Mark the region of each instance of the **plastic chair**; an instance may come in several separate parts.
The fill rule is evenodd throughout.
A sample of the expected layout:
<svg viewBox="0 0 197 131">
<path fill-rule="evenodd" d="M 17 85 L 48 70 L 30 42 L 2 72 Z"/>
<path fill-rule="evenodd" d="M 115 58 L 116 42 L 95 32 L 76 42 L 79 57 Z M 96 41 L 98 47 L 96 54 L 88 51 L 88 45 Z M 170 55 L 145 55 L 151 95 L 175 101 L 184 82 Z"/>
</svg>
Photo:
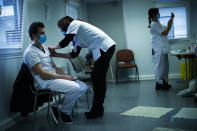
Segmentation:
<svg viewBox="0 0 197 131">
<path fill-rule="evenodd" d="M 134 68 L 136 69 L 135 78 L 137 80 L 139 80 L 139 75 L 138 71 L 137 64 L 135 64 L 135 60 L 133 51 L 128 49 L 120 49 L 122 50 L 118 50 L 116 54 L 116 83 L 118 80 L 118 69 L 121 68 Z"/>
</svg>

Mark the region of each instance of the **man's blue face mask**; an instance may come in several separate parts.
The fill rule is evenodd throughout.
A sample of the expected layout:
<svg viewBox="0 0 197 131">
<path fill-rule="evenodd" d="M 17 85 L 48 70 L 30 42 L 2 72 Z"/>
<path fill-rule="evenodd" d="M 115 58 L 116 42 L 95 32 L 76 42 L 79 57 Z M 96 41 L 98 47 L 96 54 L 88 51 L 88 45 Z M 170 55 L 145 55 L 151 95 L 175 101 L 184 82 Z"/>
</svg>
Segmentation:
<svg viewBox="0 0 197 131">
<path fill-rule="evenodd" d="M 41 44 L 44 44 L 42 43 L 46 42 L 47 38 L 46 35 L 40 35 L 40 39 L 37 41 Z"/>
<path fill-rule="evenodd" d="M 61 29 L 61 33 L 64 35 L 66 35 L 66 32 L 62 30 Z"/>
</svg>

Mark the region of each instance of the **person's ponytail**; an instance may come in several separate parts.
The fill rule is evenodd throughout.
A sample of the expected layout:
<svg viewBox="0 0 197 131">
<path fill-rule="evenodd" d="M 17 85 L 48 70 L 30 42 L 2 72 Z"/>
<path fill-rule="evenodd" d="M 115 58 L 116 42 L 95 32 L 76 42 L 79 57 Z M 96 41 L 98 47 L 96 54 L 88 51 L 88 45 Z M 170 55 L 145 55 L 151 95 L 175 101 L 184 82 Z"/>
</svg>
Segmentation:
<svg viewBox="0 0 197 131">
<path fill-rule="evenodd" d="M 149 24 L 148 28 L 150 28 L 151 22 L 151 17 L 149 15 L 148 20 L 149 20 Z"/>
<path fill-rule="evenodd" d="M 151 23 L 153 18 L 159 13 L 159 9 L 157 8 L 151 8 L 148 10 L 148 14 L 149 18 L 148 16 L 149 24 L 148 28 L 150 28 Z"/>
</svg>

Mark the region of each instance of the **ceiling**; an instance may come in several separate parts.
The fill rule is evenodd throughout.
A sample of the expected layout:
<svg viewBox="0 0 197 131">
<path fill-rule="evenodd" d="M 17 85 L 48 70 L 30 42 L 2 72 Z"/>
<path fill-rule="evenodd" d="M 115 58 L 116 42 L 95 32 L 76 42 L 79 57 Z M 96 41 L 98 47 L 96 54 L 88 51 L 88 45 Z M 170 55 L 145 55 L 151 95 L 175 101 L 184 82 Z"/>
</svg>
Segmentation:
<svg viewBox="0 0 197 131">
<path fill-rule="evenodd" d="M 118 0 L 85 0 L 87 4 L 97 4 L 108 3 L 114 1 L 120 1 Z"/>
<path fill-rule="evenodd" d="M 85 0 L 87 4 L 97 4 L 108 3 L 113 2 L 116 1 L 114 2 L 118 1 L 122 1 L 120 0 Z M 154 0 L 157 2 L 171 2 L 182 1 L 186 1 L 184 0 Z"/>
<path fill-rule="evenodd" d="M 185 0 L 155 0 L 158 2 L 176 2 L 183 1 L 187 1 Z"/>
</svg>

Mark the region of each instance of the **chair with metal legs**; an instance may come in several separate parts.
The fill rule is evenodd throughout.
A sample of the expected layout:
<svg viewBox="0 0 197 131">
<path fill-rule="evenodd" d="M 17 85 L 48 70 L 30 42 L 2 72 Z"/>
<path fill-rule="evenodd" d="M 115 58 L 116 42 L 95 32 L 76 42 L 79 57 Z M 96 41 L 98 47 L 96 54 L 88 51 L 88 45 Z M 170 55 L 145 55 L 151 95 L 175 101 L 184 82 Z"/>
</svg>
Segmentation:
<svg viewBox="0 0 197 131">
<path fill-rule="evenodd" d="M 92 80 L 91 79 L 91 75 L 90 77 L 91 72 L 88 70 L 87 72 L 86 68 L 87 70 L 86 66 L 85 61 L 81 56 L 77 56 L 76 58 L 70 59 L 70 61 L 74 69 L 77 74 L 77 79 L 82 81 L 86 83 L 88 87 L 87 96 L 87 104 L 88 108 L 90 107 L 89 102 L 89 94 L 90 92 L 93 96 L 93 91 L 90 85 Z"/>
<path fill-rule="evenodd" d="M 33 128 L 35 125 L 36 114 L 36 110 L 38 99 L 38 97 L 44 94 L 48 94 L 49 95 L 48 104 L 47 115 L 47 119 L 50 127 L 50 119 L 49 121 L 50 112 L 51 104 L 50 104 L 52 100 L 53 97 L 54 99 L 56 104 L 58 105 L 58 101 L 61 101 L 61 97 L 59 92 L 58 95 L 59 99 L 56 98 L 57 94 L 56 96 L 56 92 L 54 92 L 48 89 L 35 89 L 31 88 L 32 93 L 36 94 L 35 95 L 34 104 L 33 119 Z M 61 124 L 61 118 L 59 106 L 57 107 L 58 109 L 58 115 L 60 116 L 58 120 L 58 128 Z"/>
<path fill-rule="evenodd" d="M 48 94 L 49 95 L 48 102 L 47 118 L 47 119 L 50 124 L 49 119 L 50 107 L 50 103 L 52 100 L 53 92 L 50 90 L 36 89 L 30 86 L 32 93 L 35 94 L 34 104 L 33 113 L 33 126 L 35 126 L 35 122 L 36 114 L 37 107 L 38 97 L 44 94 Z"/>
<path fill-rule="evenodd" d="M 136 82 L 138 80 L 139 82 L 139 74 L 137 64 L 135 62 L 134 54 L 132 50 L 126 49 L 120 49 L 122 50 L 118 50 L 116 53 L 116 82 L 118 82 L 118 69 L 120 68 L 124 69 L 131 68 L 135 68 L 136 70 L 135 74 L 135 78 Z"/>
<path fill-rule="evenodd" d="M 49 89 L 45 89 L 35 88 L 34 85 L 34 80 L 31 74 L 31 73 L 25 63 L 21 64 L 24 66 L 23 70 L 26 70 L 26 74 L 29 74 L 25 76 L 28 78 L 26 79 L 30 79 L 31 85 L 30 83 L 28 87 L 31 93 L 35 95 L 33 95 L 34 97 L 34 103 L 32 107 L 33 107 L 33 120 L 32 125 L 34 129 L 35 126 L 36 112 L 39 106 L 43 106 L 39 104 L 44 104 L 42 103 L 46 102 L 48 103 L 47 118 L 49 125 L 50 126 L 49 116 L 50 112 L 50 105 L 51 107 L 50 103 L 53 99 L 52 98 L 56 99 L 55 100 L 55 102 L 57 105 L 60 100 L 61 102 L 61 97 L 60 93 L 63 93 L 61 92 L 55 92 Z M 58 128 L 61 124 L 61 120 L 62 120 L 61 118 L 59 106 L 58 107 L 58 115 L 60 116 L 58 120 Z M 57 95 L 54 93 L 58 93 L 59 99 L 56 98 Z M 48 96 L 48 101 L 47 99 Z"/>
</svg>

